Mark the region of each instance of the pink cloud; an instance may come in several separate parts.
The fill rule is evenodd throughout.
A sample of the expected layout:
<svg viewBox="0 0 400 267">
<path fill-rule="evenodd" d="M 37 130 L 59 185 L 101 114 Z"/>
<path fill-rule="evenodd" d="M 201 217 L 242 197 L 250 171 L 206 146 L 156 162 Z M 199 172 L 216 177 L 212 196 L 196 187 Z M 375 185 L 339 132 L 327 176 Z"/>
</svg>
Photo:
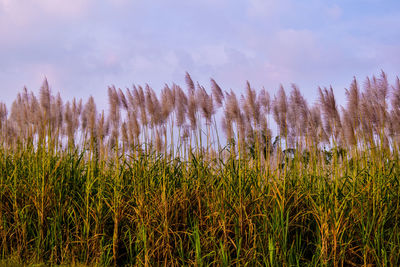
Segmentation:
<svg viewBox="0 0 400 267">
<path fill-rule="evenodd" d="M 90 6 L 93 2 L 93 0 L 42 0 L 31 1 L 21 0 L 0 0 L 0 11 L 2 14 L 2 18 L 12 19 L 15 21 L 28 21 L 37 19 L 48 16 L 60 19 L 65 18 L 70 19 L 78 17 L 84 15 L 88 10 Z"/>
<path fill-rule="evenodd" d="M 311 31 L 305 30 L 283 29 L 285 30 L 278 31 L 272 39 L 268 48 L 271 51 L 275 51 L 268 53 L 269 57 L 274 64 L 284 65 L 290 68 L 293 67 L 297 67 L 302 64 L 309 63 L 313 61 L 319 61 L 321 52 L 317 42 L 315 34 Z"/>
<path fill-rule="evenodd" d="M 69 1 L 61 0 L 37 0 L 35 1 L 41 10 L 52 16 L 60 16 L 64 18 L 71 19 L 82 16 L 87 12 L 89 8 L 92 3 L 92 0 L 67 0 Z"/>
<path fill-rule="evenodd" d="M 28 42 L 32 40 L 36 40 L 44 37 L 40 35 L 43 30 L 50 28 L 65 22 L 71 23 L 77 21 L 81 18 L 84 18 L 94 0 L 70 0 L 66 1 L 62 0 L 38 0 L 34 1 L 22 0 L 0 0 L 0 34 L 4 38 L 0 38 L 0 43 L 12 45 L 22 42 Z"/>
</svg>

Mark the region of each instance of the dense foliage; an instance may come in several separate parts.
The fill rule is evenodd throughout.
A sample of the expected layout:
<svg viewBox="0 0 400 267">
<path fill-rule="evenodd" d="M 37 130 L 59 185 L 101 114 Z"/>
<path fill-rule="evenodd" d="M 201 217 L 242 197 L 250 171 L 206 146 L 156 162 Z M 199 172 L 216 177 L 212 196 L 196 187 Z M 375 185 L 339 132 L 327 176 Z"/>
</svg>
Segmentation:
<svg viewBox="0 0 400 267">
<path fill-rule="evenodd" d="M 109 111 L 98 113 L 92 97 L 85 104 L 75 99 L 64 104 L 60 96 L 53 97 L 46 80 L 41 89 L 39 99 L 25 89 L 17 98 L 8 114 L 6 106 L 0 103 L 0 260 L 7 262 L 102 265 L 258 265 L 279 266 L 304 265 L 359 265 L 396 266 L 400 264 L 400 174 L 399 151 L 400 117 L 400 81 L 390 87 L 383 72 L 379 78 L 367 79 L 362 92 L 355 78 L 347 92 L 348 104 L 346 108 L 338 109 L 332 89 L 319 89 L 319 102 L 310 107 L 295 85 L 288 98 L 282 86 L 272 101 L 266 90 L 255 91 L 247 82 L 246 93 L 238 100 L 234 92 L 223 92 L 215 81 L 211 80 L 212 94 L 208 94 L 203 86 L 197 84 L 186 74 L 187 94 L 177 85 L 165 86 L 159 98 L 148 85 L 124 91 L 109 87 Z M 277 123 L 278 135 L 272 138 L 271 118 Z M 225 136 L 219 135 L 217 121 L 220 116 Z"/>
</svg>

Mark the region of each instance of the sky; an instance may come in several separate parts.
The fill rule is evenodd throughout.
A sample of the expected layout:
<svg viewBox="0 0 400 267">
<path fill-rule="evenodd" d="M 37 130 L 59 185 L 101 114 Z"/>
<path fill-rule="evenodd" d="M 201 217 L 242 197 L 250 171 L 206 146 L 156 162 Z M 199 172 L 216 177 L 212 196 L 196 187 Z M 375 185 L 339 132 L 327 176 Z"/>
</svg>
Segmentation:
<svg viewBox="0 0 400 267">
<path fill-rule="evenodd" d="M 165 83 L 174 83 L 184 86 L 185 71 L 190 73 L 193 79 L 210 89 L 210 77 L 214 78 L 223 90 L 233 90 L 238 93 L 244 92 L 247 79 L 256 90 L 264 86 L 271 94 L 275 93 L 281 84 L 289 91 L 292 83 L 296 83 L 311 104 L 317 99 L 317 86 L 326 87 L 332 85 L 340 104 L 344 105 L 344 88 L 348 88 L 354 76 L 363 81 L 369 76 L 385 71 L 392 83 L 400 71 L 400 1 L 396 0 L 217 0 L 152 0 L 146 1 L 130 0 L 0 0 L 0 101 L 6 102 L 9 106 L 24 86 L 37 93 L 46 76 L 53 93 L 60 92 L 63 99 L 82 98 L 86 99 L 92 94 L 100 107 L 107 107 L 107 87 L 111 85 L 124 89 L 133 85 L 148 83 L 158 93 Z"/>
</svg>

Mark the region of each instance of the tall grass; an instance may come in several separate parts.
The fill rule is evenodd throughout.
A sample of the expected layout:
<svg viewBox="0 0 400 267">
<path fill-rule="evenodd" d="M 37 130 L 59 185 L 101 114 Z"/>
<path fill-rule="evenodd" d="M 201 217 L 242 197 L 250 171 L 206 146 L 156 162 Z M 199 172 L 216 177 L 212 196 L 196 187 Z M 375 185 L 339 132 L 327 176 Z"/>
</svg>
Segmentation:
<svg viewBox="0 0 400 267">
<path fill-rule="evenodd" d="M 289 94 L 282 86 L 273 100 L 264 88 L 258 92 L 247 83 L 245 93 L 238 98 L 233 91 L 226 92 L 211 78 L 211 93 L 186 74 L 187 93 L 178 85 L 165 85 L 159 98 L 150 86 L 136 86 L 125 91 L 109 86 L 109 113 L 99 112 L 92 96 L 85 104 L 79 99 L 64 103 L 59 95 L 53 95 L 46 80 L 41 88 L 39 98 L 24 89 L 13 103 L 9 115 L 4 104 L 0 105 L 0 259 L 7 262 L 59 264 L 168 266 L 173 265 L 264 265 L 271 266 L 328 265 L 357 265 L 395 266 L 400 264 L 400 229 L 397 222 L 400 218 L 400 173 L 399 152 L 400 116 L 400 79 L 391 87 L 383 71 L 380 76 L 368 78 L 362 91 L 355 78 L 347 91 L 348 105 L 339 109 L 332 88 L 319 88 L 319 102 L 310 107 L 295 84 Z M 278 135 L 273 138 L 271 128 L 272 118 L 276 122 Z M 225 135 L 218 131 L 221 124 Z"/>
</svg>

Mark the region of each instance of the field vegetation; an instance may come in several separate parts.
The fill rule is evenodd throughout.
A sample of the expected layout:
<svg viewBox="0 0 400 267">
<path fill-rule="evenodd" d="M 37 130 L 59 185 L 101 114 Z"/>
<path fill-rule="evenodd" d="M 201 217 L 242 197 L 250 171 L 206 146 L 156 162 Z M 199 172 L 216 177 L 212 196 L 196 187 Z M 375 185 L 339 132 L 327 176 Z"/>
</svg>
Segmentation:
<svg viewBox="0 0 400 267">
<path fill-rule="evenodd" d="M 194 81 L 187 72 L 184 89 L 175 84 L 165 86 L 159 95 L 148 85 L 121 90 L 112 86 L 108 88 L 109 106 L 107 112 L 97 110 L 93 96 L 84 102 L 77 99 L 64 102 L 59 94 L 54 95 L 45 79 L 38 96 L 23 88 L 9 110 L 0 102 L 0 261 L 22 263 L 153 266 L 261 265 L 272 266 L 400 266 L 400 164 L 399 160 L 400 130 L 400 82 L 398 77 L 393 86 L 383 72 L 377 77 L 368 78 L 361 84 L 354 78 L 346 92 L 347 102 L 339 108 L 332 88 L 318 88 L 319 101 L 313 105 L 308 104 L 295 84 L 289 91 L 281 87 L 273 98 L 265 89 L 255 90 L 248 82 L 242 95 L 238 96 L 232 91 L 224 91 L 212 78 L 209 91 Z"/>
</svg>

